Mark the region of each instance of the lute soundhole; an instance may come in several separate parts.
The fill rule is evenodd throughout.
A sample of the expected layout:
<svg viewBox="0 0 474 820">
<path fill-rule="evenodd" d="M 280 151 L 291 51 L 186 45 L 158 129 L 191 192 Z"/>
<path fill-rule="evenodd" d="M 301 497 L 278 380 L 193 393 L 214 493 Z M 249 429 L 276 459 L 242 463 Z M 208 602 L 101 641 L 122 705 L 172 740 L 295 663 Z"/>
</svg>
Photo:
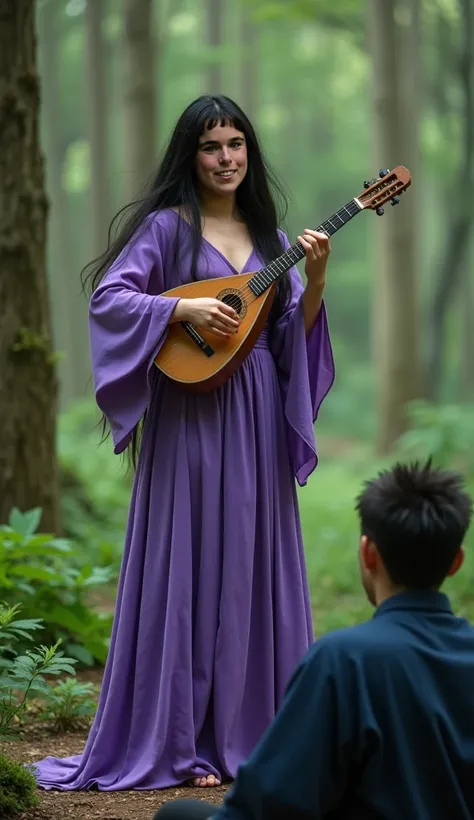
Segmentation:
<svg viewBox="0 0 474 820">
<path fill-rule="evenodd" d="M 247 312 L 247 304 L 241 292 L 235 289 L 227 288 L 219 293 L 216 298 L 221 301 L 230 306 L 235 310 L 241 319 L 243 319 Z"/>
</svg>

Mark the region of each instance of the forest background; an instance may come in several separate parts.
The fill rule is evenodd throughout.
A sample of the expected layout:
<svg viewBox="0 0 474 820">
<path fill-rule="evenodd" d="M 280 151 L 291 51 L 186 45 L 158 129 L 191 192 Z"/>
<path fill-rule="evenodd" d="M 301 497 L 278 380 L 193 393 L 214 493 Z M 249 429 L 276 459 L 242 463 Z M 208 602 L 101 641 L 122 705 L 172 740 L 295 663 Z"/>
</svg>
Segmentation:
<svg viewBox="0 0 474 820">
<path fill-rule="evenodd" d="M 236 99 L 255 124 L 267 155 L 291 196 L 285 227 L 292 242 L 304 227 L 315 227 L 351 199 L 383 168 L 406 165 L 413 180 L 396 209 L 386 205 L 383 217 L 365 211 L 333 237 L 326 296 L 337 376 L 316 425 L 320 464 L 299 497 L 317 635 L 371 615 L 359 586 L 356 556 L 358 532 L 353 502 L 363 480 L 394 460 L 433 457 L 436 463 L 461 469 L 474 490 L 474 196 L 474 0 L 152 0 L 4 0 L 0 5 L 0 260 L 0 524 L 9 525 L 0 532 L 0 601 L 22 605 L 23 618 L 42 618 L 41 643 L 61 641 L 65 652 L 86 669 L 101 668 L 106 658 L 132 478 L 108 441 L 101 445 L 90 370 L 86 299 L 81 292 L 80 268 L 105 250 L 111 218 L 134 198 L 154 168 L 179 113 L 198 93 L 222 92 Z M 465 568 L 447 586 L 457 612 L 474 618 L 474 554 L 469 548 Z M 25 65 L 40 97 L 20 81 Z"/>
</svg>

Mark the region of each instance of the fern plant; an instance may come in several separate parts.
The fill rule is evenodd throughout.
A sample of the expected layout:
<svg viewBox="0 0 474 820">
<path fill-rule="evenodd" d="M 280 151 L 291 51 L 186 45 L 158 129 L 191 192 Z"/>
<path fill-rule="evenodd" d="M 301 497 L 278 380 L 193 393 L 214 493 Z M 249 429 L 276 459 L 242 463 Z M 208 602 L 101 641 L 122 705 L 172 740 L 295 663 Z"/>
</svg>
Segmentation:
<svg viewBox="0 0 474 820">
<path fill-rule="evenodd" d="M 99 612 L 89 605 L 88 599 L 92 589 L 109 583 L 114 577 L 112 567 L 95 567 L 89 563 L 78 545 L 52 535 L 37 532 L 43 511 L 38 508 L 23 512 L 14 507 L 10 513 L 8 525 L 0 525 L 0 599 L 5 601 L 11 606 L 21 603 L 25 617 L 34 620 L 41 619 L 44 643 L 52 645 L 60 640 L 68 654 L 83 664 L 91 666 L 97 661 L 104 664 L 107 654 L 112 622 L 112 614 Z M 23 642 L 21 652 L 27 648 Z"/>
<path fill-rule="evenodd" d="M 74 665 L 77 661 L 71 658 L 65 657 L 59 649 L 60 641 L 50 647 L 42 645 L 17 656 L 13 645 L 19 640 L 32 641 L 32 632 L 41 627 L 40 619 L 28 620 L 20 620 L 16 618 L 21 608 L 20 604 L 10 607 L 0 604 L 0 659 L 1 663 L 0 686 L 0 740 L 12 739 L 16 734 L 15 721 L 22 718 L 27 700 L 31 695 L 40 693 L 45 696 L 49 695 L 52 687 L 45 679 L 45 675 L 54 676 L 65 674 L 75 675 Z"/>
<path fill-rule="evenodd" d="M 60 732 L 81 728 L 94 714 L 97 707 L 97 688 L 91 683 L 82 683 L 71 677 L 60 681 L 52 687 L 45 698 L 43 711 L 41 718 L 52 722 L 54 731 Z"/>
<path fill-rule="evenodd" d="M 8 666 L 16 654 L 13 644 L 19 640 L 28 641 L 32 640 L 31 632 L 41 629 L 41 619 L 30 619 L 18 620 L 16 617 L 21 609 L 20 603 L 10 607 L 6 605 L 0 605 L 0 671 Z"/>
</svg>

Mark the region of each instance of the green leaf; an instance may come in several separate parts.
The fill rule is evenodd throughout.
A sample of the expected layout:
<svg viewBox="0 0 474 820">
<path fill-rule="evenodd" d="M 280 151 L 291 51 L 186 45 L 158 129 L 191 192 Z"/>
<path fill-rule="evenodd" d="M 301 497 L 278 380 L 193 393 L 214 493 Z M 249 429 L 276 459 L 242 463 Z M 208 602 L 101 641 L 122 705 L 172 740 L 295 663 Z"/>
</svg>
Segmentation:
<svg viewBox="0 0 474 820">
<path fill-rule="evenodd" d="M 56 606 L 48 612 L 48 623 L 55 623 L 66 628 L 72 633 L 80 635 L 86 631 L 83 622 L 75 614 L 65 607 L 60 606 Z"/>
<path fill-rule="evenodd" d="M 51 684 L 45 681 L 38 677 L 31 684 L 29 691 L 33 693 L 36 692 L 40 692 L 48 695 L 51 689 Z"/>
<path fill-rule="evenodd" d="M 84 576 L 84 570 L 81 571 L 82 581 L 82 586 L 88 587 L 106 584 L 113 579 L 114 573 L 113 567 L 96 567 L 92 569 L 88 575 Z"/>
<path fill-rule="evenodd" d="M 105 664 L 108 654 L 108 641 L 86 640 L 84 645 L 87 651 L 100 663 Z"/>
<path fill-rule="evenodd" d="M 29 619 L 15 620 L 9 628 L 14 631 L 25 630 L 34 630 L 42 628 L 43 624 L 43 619 L 39 618 L 34 619 Z"/>
<path fill-rule="evenodd" d="M 26 564 L 18 564 L 11 567 L 10 572 L 13 575 L 32 581 L 41 581 L 61 583 L 63 579 L 62 575 L 49 568 L 43 568 L 38 566 Z"/>
<path fill-rule="evenodd" d="M 62 661 L 52 662 L 47 665 L 43 670 L 43 674 L 52 674 L 57 675 L 67 673 L 73 676 L 77 675 L 76 674 L 76 670 L 72 664 L 77 663 L 76 659 L 69 658 Z"/>
<path fill-rule="evenodd" d="M 46 545 L 51 543 L 53 539 L 52 534 L 46 533 L 35 533 L 23 539 L 25 543 L 28 547 Z"/>
<path fill-rule="evenodd" d="M 70 541 L 66 539 L 55 538 L 49 541 L 50 546 L 54 547 L 56 551 L 67 553 L 74 551 L 78 551 Z"/>
<path fill-rule="evenodd" d="M 34 534 L 40 522 L 42 515 L 42 508 L 34 508 L 24 513 L 21 512 L 18 508 L 14 507 L 10 513 L 9 524 L 12 528 L 12 529 L 26 537 Z"/>
<path fill-rule="evenodd" d="M 37 660 L 34 658 L 30 658 L 26 656 L 22 656 L 15 658 L 10 674 L 16 678 L 22 678 L 33 676 L 37 665 Z"/>
<path fill-rule="evenodd" d="M 66 647 L 67 652 L 82 663 L 87 666 L 93 666 L 95 657 L 97 659 L 94 654 L 83 646 L 78 644 L 74 644 L 68 643 Z"/>
<path fill-rule="evenodd" d="M 24 542 L 24 536 L 22 533 L 18 532 L 9 526 L 3 526 L 0 530 L 0 540 L 4 545 L 9 542 L 14 543 Z"/>
<path fill-rule="evenodd" d="M 3 675 L 1 676 L 0 677 L 0 689 L 12 689 L 14 688 L 13 683 L 14 683 L 13 678 L 7 675 Z"/>
<path fill-rule="evenodd" d="M 28 556 L 36 555 L 43 556 L 64 554 L 73 552 L 72 546 L 66 539 L 53 539 L 48 535 L 44 540 L 35 535 L 31 540 L 25 539 L 22 544 L 23 553 Z"/>
</svg>

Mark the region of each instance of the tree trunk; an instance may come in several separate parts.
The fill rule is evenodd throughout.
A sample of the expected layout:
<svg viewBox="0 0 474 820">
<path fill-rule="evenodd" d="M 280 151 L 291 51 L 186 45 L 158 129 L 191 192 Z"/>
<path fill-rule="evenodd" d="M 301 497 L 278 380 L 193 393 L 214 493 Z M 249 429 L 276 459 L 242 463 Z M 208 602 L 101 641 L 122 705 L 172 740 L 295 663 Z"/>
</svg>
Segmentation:
<svg viewBox="0 0 474 820">
<path fill-rule="evenodd" d="M 474 239 L 472 205 L 466 202 L 471 215 L 470 232 L 466 246 L 466 253 L 464 261 L 463 289 L 461 309 L 462 313 L 462 326 L 461 369 L 464 392 L 463 398 L 470 401 L 474 398 L 474 324 L 473 320 L 474 310 L 474 285 L 471 264 L 474 257 Z M 460 0 L 464 32 L 464 50 L 462 70 L 462 75 L 464 80 L 465 140 L 465 168 L 470 176 L 464 183 L 472 191 L 474 172 L 473 164 L 474 160 L 474 57 L 472 51 L 472 45 L 474 41 L 474 0 Z"/>
<path fill-rule="evenodd" d="M 208 72 L 206 93 L 211 94 L 216 94 L 223 93 L 222 66 L 219 53 L 222 43 L 223 14 L 222 9 L 224 0 L 207 0 L 207 33 L 208 53 L 210 57 L 210 62 Z"/>
<path fill-rule="evenodd" d="M 474 177 L 474 56 L 473 52 L 474 32 L 474 0 L 459 0 L 463 42 L 462 51 L 459 60 L 459 72 L 461 89 L 463 94 L 463 108 L 461 120 L 463 126 L 462 157 L 456 188 L 451 197 L 450 209 L 451 217 L 446 234 L 446 241 L 440 264 L 440 269 L 431 314 L 428 364 L 427 371 L 427 394 L 432 399 L 436 399 L 441 379 L 445 321 L 448 308 L 453 302 L 455 295 L 462 283 L 463 271 L 468 275 L 469 263 L 463 264 L 468 256 L 470 239 L 474 217 L 472 205 Z"/>
<path fill-rule="evenodd" d="M 420 382 L 418 326 L 419 320 L 417 288 L 418 270 L 417 224 L 418 210 L 417 203 L 419 158 L 418 153 L 420 45 L 419 0 L 370 0 L 368 7 L 371 27 L 370 38 L 373 50 L 373 93 L 374 141 L 376 168 L 405 164 L 412 172 L 413 184 L 396 208 L 386 207 L 387 214 L 379 219 L 376 227 L 378 243 L 374 308 L 374 336 L 377 373 L 377 448 L 380 453 L 388 452 L 406 426 L 405 407 L 408 402 L 423 394 Z"/>
<path fill-rule="evenodd" d="M 258 57 L 258 38 L 257 27 L 251 16 L 250 9 L 245 6 L 242 9 L 242 17 L 241 36 L 242 40 L 241 57 L 242 62 L 241 73 L 242 97 L 242 106 L 249 119 L 254 125 L 257 118 L 259 84 Z"/>
<path fill-rule="evenodd" d="M 473 255 L 468 246 L 464 265 L 463 280 L 460 295 L 461 343 L 461 385 L 460 396 L 463 401 L 470 402 L 474 400 L 474 324 L 473 320 L 474 312 L 474 287 L 471 263 Z M 470 246 L 472 246 L 472 233 Z"/>
<path fill-rule="evenodd" d="M 46 237 L 47 203 L 44 185 L 43 161 L 39 143 L 39 84 L 36 65 L 35 0 L 16 0 L 0 3 L 0 303 L 2 310 L 0 329 L 0 522 L 5 523 L 13 505 L 23 510 L 37 506 L 43 507 L 42 530 L 59 531 L 57 467 L 55 455 L 56 381 L 50 330 L 46 268 Z"/>
<path fill-rule="evenodd" d="M 125 162 L 127 185 L 127 200 L 132 200 L 138 196 L 149 178 L 154 167 L 156 151 L 155 120 L 156 106 L 153 25 L 153 0 L 124 0 L 124 102 L 125 124 Z"/>
<path fill-rule="evenodd" d="M 62 184 L 62 171 L 66 146 L 63 142 L 61 131 L 59 69 L 58 51 L 60 38 L 59 23 L 59 9 L 55 3 L 47 3 L 40 7 L 38 15 L 39 35 L 38 55 L 43 95 L 43 110 L 41 118 L 42 140 L 46 155 L 46 182 L 50 206 L 48 253 L 48 275 L 51 301 L 54 344 L 61 354 L 58 365 L 60 404 L 64 408 L 78 393 L 76 376 L 75 355 L 76 344 L 73 329 L 73 313 L 75 302 L 71 294 L 74 284 L 72 280 L 69 208 L 68 198 Z"/>
<path fill-rule="evenodd" d="M 107 239 L 111 213 L 108 179 L 108 102 L 106 72 L 106 45 L 102 29 L 104 14 L 104 0 L 87 0 L 85 15 L 87 52 L 86 59 L 89 117 L 89 139 L 91 163 L 91 210 L 91 232 L 94 257 L 101 255 L 107 247 Z"/>
</svg>

